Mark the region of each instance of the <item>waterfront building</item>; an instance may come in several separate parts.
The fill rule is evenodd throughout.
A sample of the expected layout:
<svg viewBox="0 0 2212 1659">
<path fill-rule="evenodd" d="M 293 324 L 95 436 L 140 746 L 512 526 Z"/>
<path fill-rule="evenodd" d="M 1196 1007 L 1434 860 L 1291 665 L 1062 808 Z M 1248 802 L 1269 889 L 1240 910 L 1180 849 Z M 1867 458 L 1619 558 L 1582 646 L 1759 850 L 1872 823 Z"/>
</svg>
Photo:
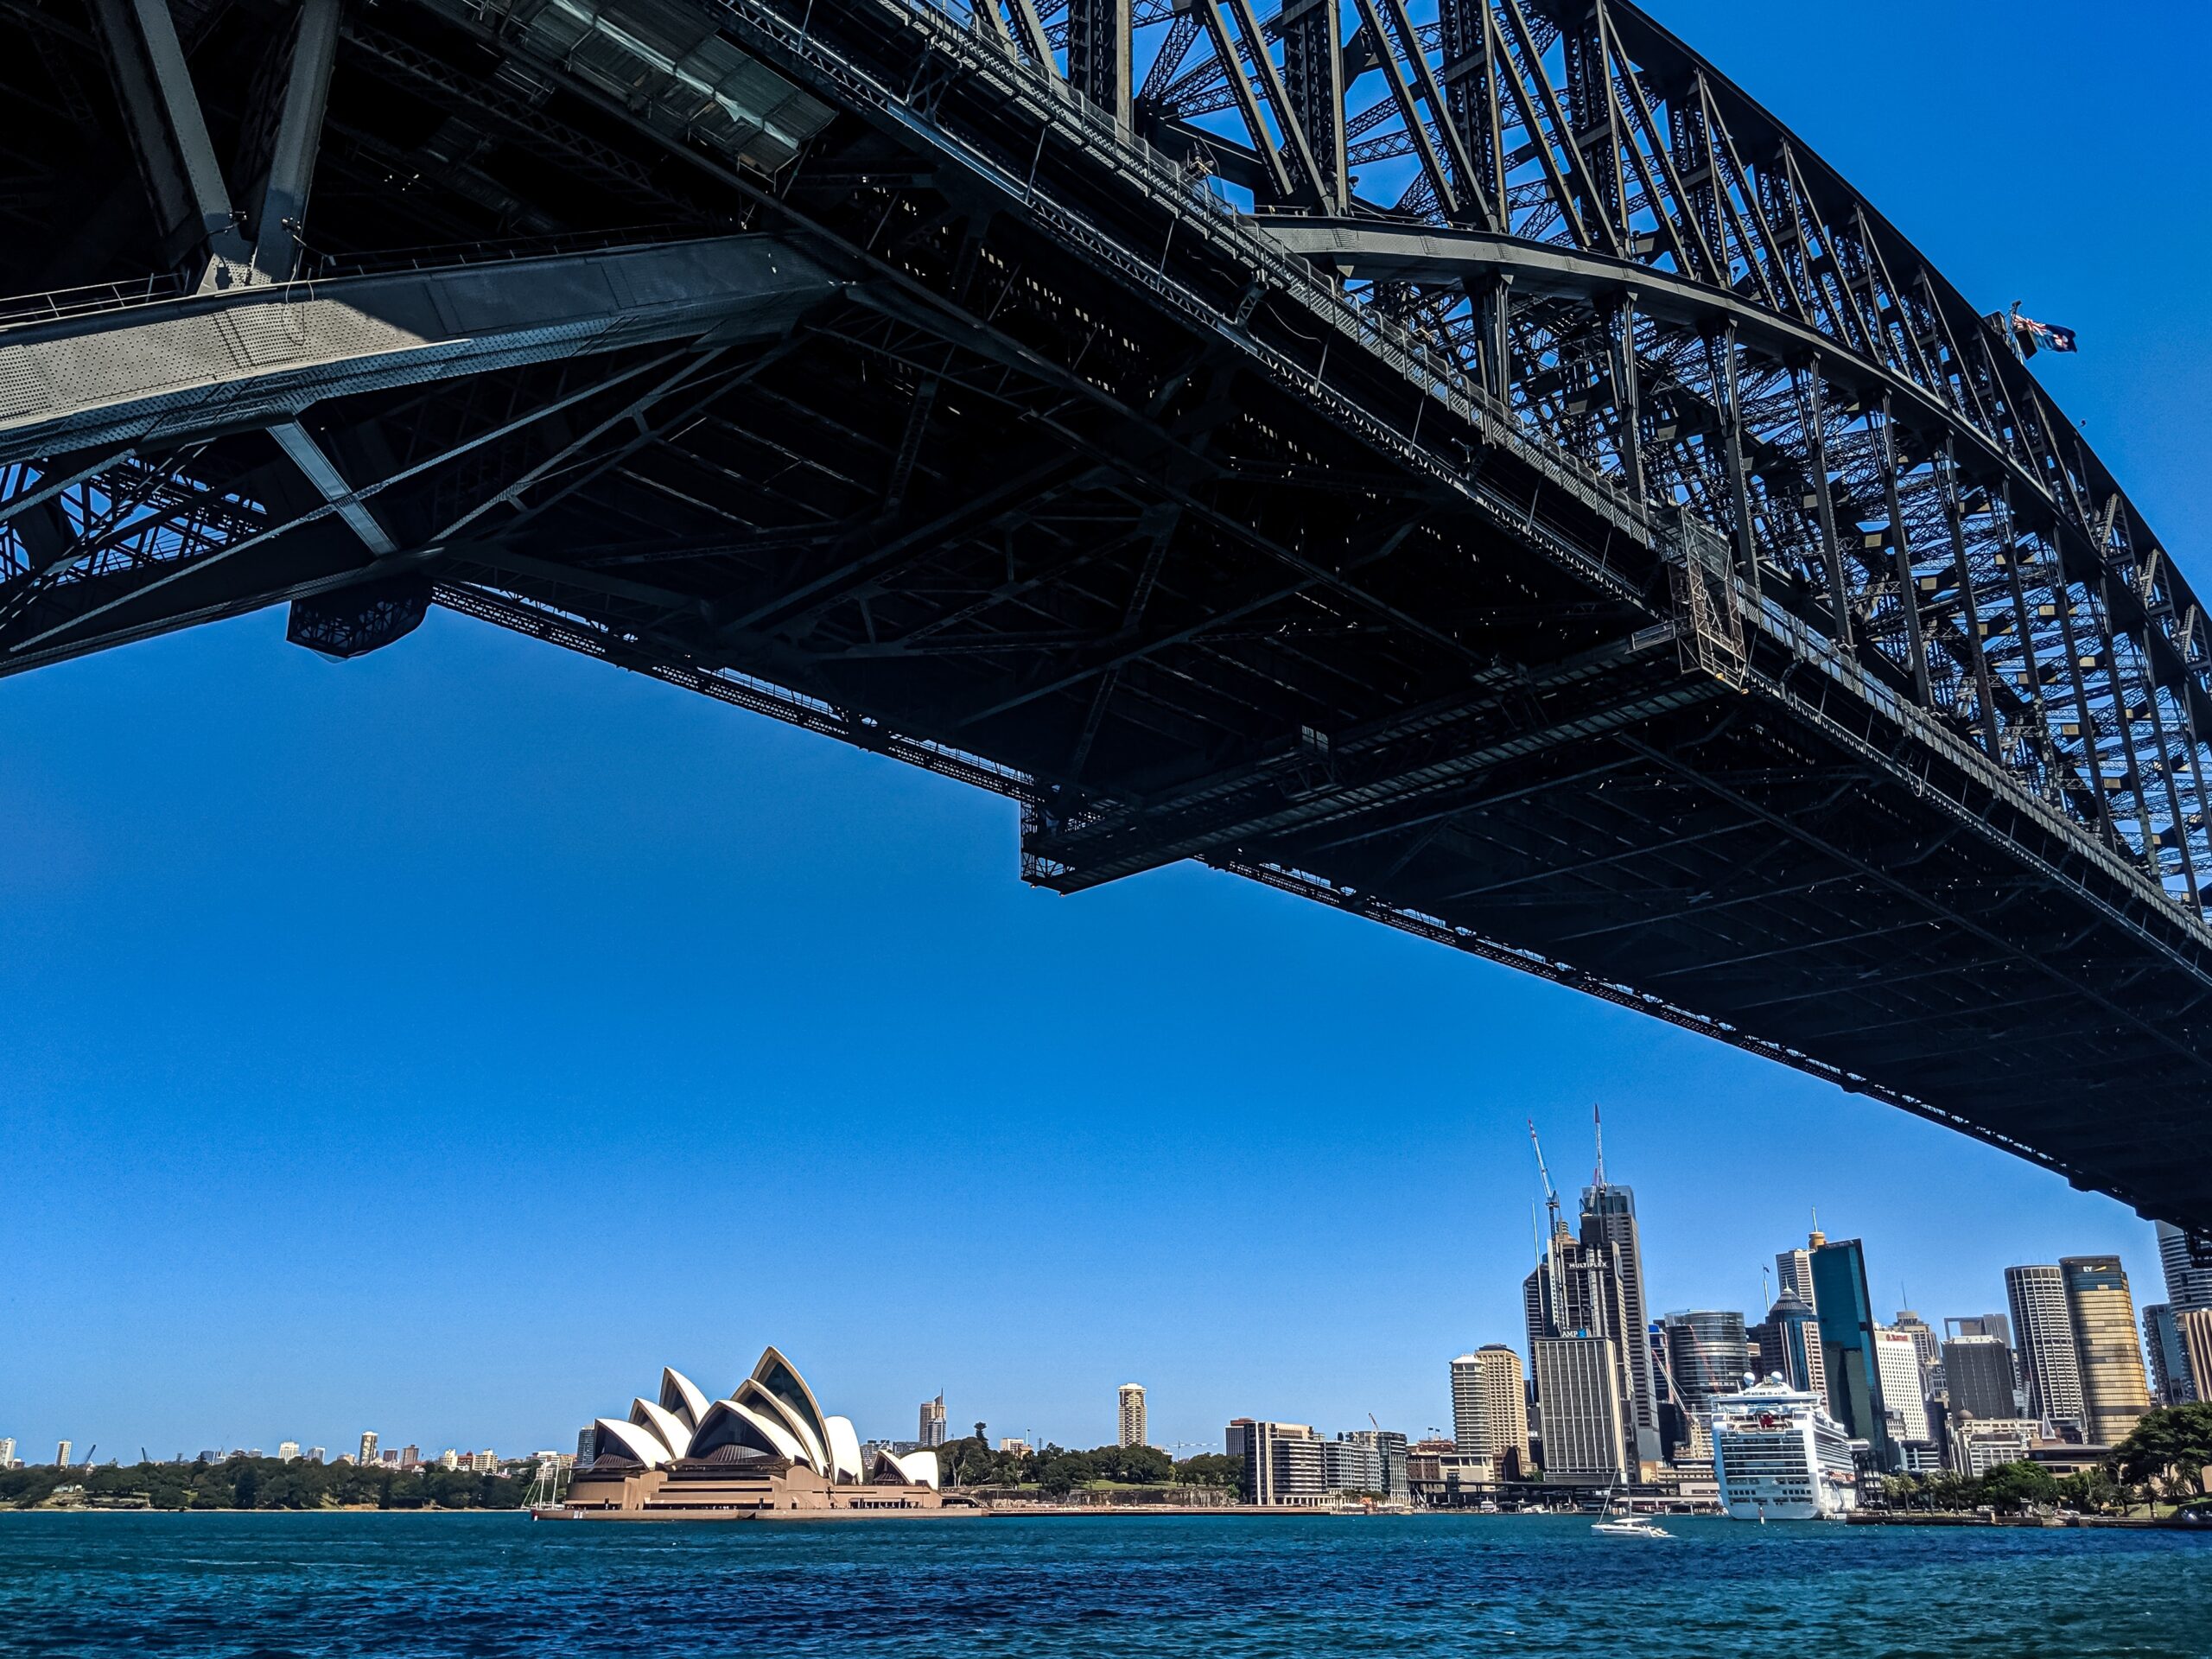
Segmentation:
<svg viewBox="0 0 2212 1659">
<path fill-rule="evenodd" d="M 1633 1338 L 1648 1327 L 1645 1278 L 1633 1189 L 1606 1181 L 1600 1138 L 1592 1185 L 1582 1190 L 1579 1239 L 1586 1250 L 1610 1255 L 1618 1286 L 1620 1324 L 1602 1332 L 1614 1337 L 1627 1365 L 1629 1395 L 1624 1403 L 1633 1430 L 1637 1460 L 1656 1462 L 1662 1455 L 1657 1392 L 1649 1345 Z"/>
<path fill-rule="evenodd" d="M 2155 1226 L 2168 1305 L 2178 1309 L 2212 1308 L 2212 1262 L 2200 1266 L 2192 1257 L 2186 1233 L 2164 1221 Z"/>
<path fill-rule="evenodd" d="M 1874 1351 L 1880 1376 L 1885 1414 L 1894 1426 L 1893 1433 L 1900 1442 L 1931 1442 L 1917 1345 L 1912 1335 L 1890 1327 L 1877 1327 L 1873 1333 Z"/>
<path fill-rule="evenodd" d="M 1402 1498 L 1408 1495 L 1408 1464 L 1409 1450 L 1406 1435 L 1400 1433 L 1371 1428 L 1339 1433 L 1335 1442 L 1369 1449 L 1361 1455 L 1370 1460 L 1362 1468 L 1371 1467 L 1376 1484 L 1354 1490 L 1379 1491 L 1390 1498 Z"/>
<path fill-rule="evenodd" d="M 1541 1409 L 1542 1478 L 1554 1483 L 1610 1484 L 1634 1478 L 1637 1471 L 1630 1458 L 1637 1443 L 1625 1421 L 1625 1390 L 1620 1385 L 1622 1367 L 1614 1339 L 1603 1334 L 1539 1338 L 1533 1344 L 1536 1390 Z"/>
<path fill-rule="evenodd" d="M 1334 1440 L 1323 1443 L 1325 1486 L 1333 1494 L 1382 1494 L 1384 1491 L 1384 1474 L 1380 1448 L 1368 1441 L 1356 1440 L 1340 1433 Z"/>
<path fill-rule="evenodd" d="M 378 1461 L 378 1434 L 373 1431 L 364 1431 L 359 1437 L 358 1455 L 356 1460 L 359 1465 L 365 1467 L 374 1465 Z"/>
<path fill-rule="evenodd" d="M 946 1444 L 946 1414 L 944 1396 L 941 1393 L 932 1400 L 923 1402 L 919 1408 L 918 1442 L 922 1447 L 933 1448 Z"/>
<path fill-rule="evenodd" d="M 1866 1440 L 1876 1468 L 1892 1471 L 1902 1465 L 1886 1422 L 1887 1406 L 1875 1350 L 1876 1323 L 1872 1319 L 1862 1245 L 1855 1239 L 1818 1243 L 1811 1250 L 1815 1313 L 1821 1336 L 1823 1361 L 1830 1413 L 1852 1438 Z"/>
<path fill-rule="evenodd" d="M 1826 1398 L 1826 1376 L 1817 1319 L 1813 1308 L 1793 1287 L 1785 1285 L 1766 1313 L 1766 1319 L 1748 1333 L 1759 1358 L 1755 1375 L 1779 1374 L 1792 1389 L 1810 1391 Z"/>
<path fill-rule="evenodd" d="M 1245 1503 L 1261 1505 L 1318 1506 L 1325 1502 L 1328 1492 L 1326 1457 L 1322 1442 L 1311 1426 L 1247 1419 L 1232 1420 L 1224 1433 L 1227 1454 L 1243 1462 L 1240 1491 Z"/>
<path fill-rule="evenodd" d="M 1780 1374 L 1715 1402 L 1711 1416 L 1712 1458 L 1723 1508 L 1732 1518 L 1756 1521 L 1834 1519 L 1857 1507 L 1858 1479 L 1848 1435 L 1827 1410 L 1821 1395 L 1811 1390 L 1792 1389 Z"/>
<path fill-rule="evenodd" d="M 935 1510 L 939 1507 L 937 1454 L 925 1449 L 902 1457 L 881 1451 L 865 1459 L 850 1420 L 823 1413 L 810 1387 L 779 1351 L 770 1346 L 748 1376 L 728 1397 L 711 1402 L 687 1376 L 664 1368 L 658 1399 L 634 1398 L 627 1419 L 597 1418 L 588 1469 L 580 1466 L 565 1503 L 573 1515 L 638 1519 L 738 1519 L 772 1511 Z"/>
<path fill-rule="evenodd" d="M 2152 1407 L 2137 1319 L 2126 1274 L 2117 1255 L 2063 1257 L 2059 1264 L 2077 1346 L 2087 1438 L 2092 1443 L 2112 1446 L 2122 1440 Z"/>
<path fill-rule="evenodd" d="M 287 1463 L 298 1459 L 300 1456 L 300 1446 L 296 1441 L 287 1440 L 280 1442 L 277 1452 L 278 1460 Z"/>
<path fill-rule="evenodd" d="M 1978 1478 L 2001 1464 L 2028 1460 L 2039 1436 L 2041 1421 L 2032 1419 L 1967 1421 L 1955 1424 L 1950 1435 L 1951 1466 L 1955 1472 L 1969 1478 Z"/>
<path fill-rule="evenodd" d="M 1955 1423 L 1965 1416 L 1985 1421 L 2016 1418 L 2019 1414 L 2015 1399 L 2012 1356 L 2008 1347 L 1992 1335 L 1963 1335 L 1946 1339 L 1942 1350 L 1950 1421 Z"/>
<path fill-rule="evenodd" d="M 2194 1393 L 2198 1401 L 2212 1402 L 2212 1308 L 2191 1308 L 2177 1311 L 2174 1319 Z"/>
<path fill-rule="evenodd" d="M 1520 1478 L 1529 1455 L 1526 1380 L 1520 1355 L 1507 1345 L 1492 1344 L 1452 1362 L 1454 1449 L 1462 1453 L 1481 1456 L 1493 1465 L 1500 1478 Z"/>
<path fill-rule="evenodd" d="M 2143 1332 L 2150 1375 L 2150 1391 L 2154 1403 L 2163 1406 L 2186 1405 L 2197 1398 L 2176 1315 L 2177 1310 L 2168 1303 L 2157 1303 L 2143 1308 Z"/>
<path fill-rule="evenodd" d="M 59 1441 L 54 1463 L 57 1468 L 67 1468 L 72 1465 L 73 1446 L 70 1440 L 64 1439 Z"/>
<path fill-rule="evenodd" d="M 1124 1447 L 1148 1445 L 1146 1395 L 1143 1386 L 1133 1382 L 1121 1385 L 1117 1396 L 1118 1445 Z"/>
<path fill-rule="evenodd" d="M 2008 1266 L 2005 1274 L 2012 1327 L 2017 1335 L 2018 1357 L 2027 1387 L 2029 1416 L 2042 1421 L 2059 1433 L 2069 1429 L 2087 1438 L 2087 1421 L 2078 1351 L 2063 1274 L 2056 1264 Z"/>
<path fill-rule="evenodd" d="M 1687 1412 L 1707 1412 L 1716 1397 L 1738 1392 L 1744 1386 L 1747 1338 L 1742 1313 L 1731 1311 L 1691 1311 L 1668 1313 L 1662 1322 L 1669 1370 L 1681 1405 Z"/>
</svg>

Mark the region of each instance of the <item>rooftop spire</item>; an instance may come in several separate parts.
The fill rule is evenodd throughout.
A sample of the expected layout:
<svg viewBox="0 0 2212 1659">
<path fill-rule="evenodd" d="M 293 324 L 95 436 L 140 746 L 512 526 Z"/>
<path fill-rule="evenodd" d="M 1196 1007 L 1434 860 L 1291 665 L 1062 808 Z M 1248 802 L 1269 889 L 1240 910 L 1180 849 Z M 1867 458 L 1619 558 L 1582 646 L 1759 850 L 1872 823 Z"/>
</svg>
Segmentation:
<svg viewBox="0 0 2212 1659">
<path fill-rule="evenodd" d="M 1594 1185 L 1601 1189 L 1605 1185 L 1602 1135 L 1602 1124 L 1599 1104 L 1593 1102 L 1592 1113 L 1596 1156 Z"/>
</svg>

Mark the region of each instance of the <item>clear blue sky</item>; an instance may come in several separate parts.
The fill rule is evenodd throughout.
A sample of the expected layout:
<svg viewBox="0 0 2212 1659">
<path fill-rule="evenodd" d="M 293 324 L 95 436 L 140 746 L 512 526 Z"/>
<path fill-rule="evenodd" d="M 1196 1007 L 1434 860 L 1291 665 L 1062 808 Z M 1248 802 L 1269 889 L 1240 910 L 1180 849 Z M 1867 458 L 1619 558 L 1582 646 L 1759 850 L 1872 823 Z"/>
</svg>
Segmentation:
<svg viewBox="0 0 2212 1659">
<path fill-rule="evenodd" d="M 1066 899 L 1018 884 L 1014 810 L 1002 802 L 441 613 L 398 648 L 343 666 L 286 646 L 276 612 L 0 683 L 0 1428 L 39 1457 L 61 1435 L 127 1455 L 294 1439 L 340 1450 L 365 1427 L 429 1447 L 559 1446 L 676 1363 L 721 1392 L 774 1340 L 867 1434 L 911 1435 L 916 1401 L 944 1388 L 953 1421 L 1088 1446 L 1111 1438 L 1116 1384 L 1148 1383 L 1155 1440 L 1214 1446 L 1232 1414 L 1420 1430 L 1447 1421 L 1446 1361 L 1481 1341 L 1517 1340 L 1534 1179 L 1522 1120 L 1537 1118 L 1557 1170 L 1586 1178 L 1589 1103 L 1605 1102 L 1611 1171 L 1638 1191 L 1655 1308 L 1754 1304 L 1763 1262 L 1802 1237 L 1809 1204 L 1832 1234 L 1864 1236 L 1881 1307 L 1905 1285 L 1930 1319 L 2001 1306 L 2004 1264 L 2118 1249 L 2145 1302 L 2159 1294 L 2148 1224 L 1989 1149 L 1620 1010 L 1189 867 Z M 2196 66 L 2212 42 L 2200 7 L 2146 7 L 2109 30 L 2071 6 L 1877 3 L 1852 10 L 1674 0 L 1660 14 L 1799 130 L 1990 309 L 2012 301 L 2080 330 L 2082 354 L 2037 365 L 2202 585 L 2212 578 L 2200 507 L 2212 330 Z"/>
</svg>

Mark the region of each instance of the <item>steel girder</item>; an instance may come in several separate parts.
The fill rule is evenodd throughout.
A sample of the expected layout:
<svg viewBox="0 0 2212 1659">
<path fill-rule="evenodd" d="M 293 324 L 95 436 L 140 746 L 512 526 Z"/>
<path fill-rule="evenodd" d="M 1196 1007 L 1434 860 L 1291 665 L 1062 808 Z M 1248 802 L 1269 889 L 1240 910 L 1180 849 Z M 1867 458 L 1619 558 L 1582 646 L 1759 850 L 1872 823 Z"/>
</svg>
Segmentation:
<svg viewBox="0 0 2212 1659">
<path fill-rule="evenodd" d="M 1746 99 L 1629 7 L 1452 0 L 1418 22 L 1399 2 L 997 3 L 963 21 L 900 0 L 396 0 L 309 16 L 281 0 L 222 0 L 177 12 L 185 76 L 255 257 L 237 265 L 156 176 L 44 251 L 0 247 L 17 287 L 111 284 L 0 328 L 38 454 L 0 471 L 0 671 L 293 596 L 296 639 L 338 653 L 387 641 L 436 602 L 1018 798 L 1027 876 L 1069 890 L 1190 855 L 1636 1006 L 1975 1134 L 2163 1216 L 2212 1223 L 2212 1152 L 2195 1105 L 2212 1076 L 2212 939 L 2197 906 L 2205 655 L 2188 589 L 2018 360 L 1895 231 Z M 132 349 L 140 382 L 60 405 L 52 361 L 109 349 L 126 289 L 204 362 L 238 321 L 324 303 L 376 267 L 437 288 L 551 242 L 567 261 L 677 261 L 742 243 L 813 263 L 752 276 L 751 322 L 595 334 L 582 312 L 548 306 L 543 352 L 504 355 L 498 323 L 346 346 L 320 321 L 310 355 L 165 381 Z M 152 141 L 76 0 L 23 0 L 0 24 L 38 42 L 46 79 L 23 99 L 107 168 Z M 307 299 L 255 294 L 289 236 Z M 60 229 L 52 190 L 0 209 Z M 467 252 L 401 254 L 428 233 Z"/>
</svg>

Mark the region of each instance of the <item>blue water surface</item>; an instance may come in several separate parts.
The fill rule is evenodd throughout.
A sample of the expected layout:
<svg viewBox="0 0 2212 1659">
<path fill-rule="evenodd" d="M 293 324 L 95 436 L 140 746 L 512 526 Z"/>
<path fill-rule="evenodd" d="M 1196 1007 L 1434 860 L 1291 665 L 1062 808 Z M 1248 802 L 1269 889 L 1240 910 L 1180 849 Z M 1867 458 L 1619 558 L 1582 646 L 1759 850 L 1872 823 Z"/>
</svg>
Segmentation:
<svg viewBox="0 0 2212 1659">
<path fill-rule="evenodd" d="M 2212 1540 L 2160 1532 L 1908 1529 L 1670 1521 L 1671 1542 L 1601 1539 L 1575 1517 L 1126 1517 L 696 1524 L 537 1523 L 503 1514 L 0 1514 L 0 1655 L 118 1656 L 655 1656 L 657 1659 L 782 1656 L 1785 1656 L 1796 1659 L 1948 1655 L 2212 1656 Z"/>
</svg>

